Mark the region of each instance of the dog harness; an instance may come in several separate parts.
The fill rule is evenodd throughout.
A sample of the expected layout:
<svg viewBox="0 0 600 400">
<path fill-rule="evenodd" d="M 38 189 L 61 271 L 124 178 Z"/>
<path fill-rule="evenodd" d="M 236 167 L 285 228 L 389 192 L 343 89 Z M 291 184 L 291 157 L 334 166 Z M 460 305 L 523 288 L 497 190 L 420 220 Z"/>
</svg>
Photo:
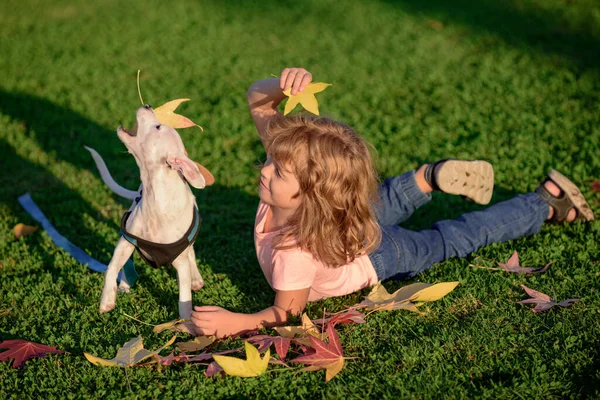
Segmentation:
<svg viewBox="0 0 600 400">
<path fill-rule="evenodd" d="M 124 214 L 121 221 L 121 229 L 120 234 L 128 241 L 135 246 L 142 259 L 151 266 L 157 268 L 163 265 L 172 266 L 172 262 L 189 246 L 194 242 L 198 235 L 201 219 L 198 209 L 194 205 L 194 210 L 193 219 L 190 227 L 184 236 L 178 241 L 168 244 L 164 244 L 156 243 L 145 240 L 126 231 L 126 223 L 130 213 L 129 211 Z M 146 257 L 141 250 L 149 254 L 150 258 Z"/>
</svg>

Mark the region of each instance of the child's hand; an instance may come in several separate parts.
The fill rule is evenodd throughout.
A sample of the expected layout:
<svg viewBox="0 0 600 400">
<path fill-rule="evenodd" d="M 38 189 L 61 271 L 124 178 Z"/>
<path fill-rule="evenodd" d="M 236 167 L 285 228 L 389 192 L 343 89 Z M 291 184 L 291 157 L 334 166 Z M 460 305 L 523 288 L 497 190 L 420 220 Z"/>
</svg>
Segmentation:
<svg viewBox="0 0 600 400">
<path fill-rule="evenodd" d="M 293 95 L 303 91 L 306 86 L 312 81 L 312 75 L 306 70 L 302 68 L 285 68 L 282 72 L 280 78 L 280 89 L 285 90 L 292 88 L 291 93 Z"/>
<path fill-rule="evenodd" d="M 233 335 L 238 333 L 244 330 L 239 315 L 217 306 L 195 306 L 191 316 L 191 320 L 198 335 L 206 335 L 204 336 L 214 335 L 221 337 Z"/>
</svg>

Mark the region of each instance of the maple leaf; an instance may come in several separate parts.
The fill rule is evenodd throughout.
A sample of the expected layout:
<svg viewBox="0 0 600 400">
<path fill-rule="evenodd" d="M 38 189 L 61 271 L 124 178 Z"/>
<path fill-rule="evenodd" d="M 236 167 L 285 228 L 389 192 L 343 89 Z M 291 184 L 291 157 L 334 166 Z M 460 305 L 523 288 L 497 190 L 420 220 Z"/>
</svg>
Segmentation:
<svg viewBox="0 0 600 400">
<path fill-rule="evenodd" d="M 57 350 L 54 346 L 49 346 L 23 340 L 7 340 L 0 343 L 0 349 L 8 349 L 0 353 L 0 361 L 6 361 L 13 358 L 12 368 L 19 368 L 27 361 L 32 358 L 41 358 L 46 357 L 47 353 L 59 354 L 65 352 L 61 350 Z"/>
<path fill-rule="evenodd" d="M 247 341 L 255 345 L 257 344 L 259 345 L 258 350 L 261 353 L 267 349 L 274 344 L 276 352 L 279 356 L 281 360 L 285 360 L 287 354 L 291 343 L 291 339 L 286 337 L 278 336 L 261 335 L 257 335 L 247 339 Z"/>
<path fill-rule="evenodd" d="M 244 342 L 247 360 L 226 356 L 213 355 L 213 358 L 224 371 L 227 374 L 232 376 L 247 377 L 253 377 L 262 375 L 266 371 L 270 357 L 270 350 L 267 350 L 265 355 L 261 360 L 259 351 L 252 345 L 248 342 Z"/>
<path fill-rule="evenodd" d="M 331 85 L 326 83 L 318 82 L 308 84 L 303 91 L 293 95 L 291 93 L 292 87 L 282 92 L 288 97 L 284 110 L 284 115 L 286 115 L 294 109 L 299 104 L 308 111 L 319 116 L 318 102 L 314 94 L 321 92 Z"/>
<path fill-rule="evenodd" d="M 326 369 L 326 377 L 325 381 L 327 382 L 337 375 L 342 369 L 344 365 L 344 356 L 342 347 L 337 332 L 333 326 L 328 325 L 326 329 L 329 339 L 329 344 L 320 339 L 313 336 L 309 337 L 312 346 L 304 352 L 306 353 L 290 361 L 303 364 L 310 366 L 305 370 L 312 370 Z"/>
<path fill-rule="evenodd" d="M 27 236 L 36 231 L 39 228 L 32 226 L 26 225 L 22 223 L 18 223 L 13 227 L 13 231 L 17 239 L 24 236 Z"/>
<path fill-rule="evenodd" d="M 519 261 L 518 252 L 514 251 L 513 255 L 509 258 L 506 264 L 496 262 L 501 269 L 508 272 L 514 273 L 531 274 L 540 273 L 544 273 L 552 263 L 551 261 L 543 267 L 521 267 Z"/>
<path fill-rule="evenodd" d="M 355 308 L 365 308 L 375 311 L 404 309 L 422 314 L 417 307 L 424 302 L 429 302 L 439 300 L 455 288 L 459 282 L 445 282 L 437 284 L 416 283 L 402 287 L 392 294 L 388 293 L 384 286 L 379 283 L 375 286 L 366 298 L 362 302 L 355 306 Z"/>
<path fill-rule="evenodd" d="M 191 100 L 186 98 L 183 99 L 178 99 L 170 101 L 154 109 L 154 113 L 158 121 L 175 129 L 192 127 L 197 126 L 202 130 L 204 129 L 183 115 L 177 114 L 173 111 L 183 102 Z"/>
<path fill-rule="evenodd" d="M 305 346 L 310 346 L 309 336 L 320 337 L 324 339 L 323 335 L 316 326 L 309 318 L 305 312 L 302 316 L 302 326 L 296 326 L 274 327 L 273 329 L 277 331 L 279 335 L 286 338 L 293 339 L 297 342 Z"/>
<path fill-rule="evenodd" d="M 574 303 L 580 300 L 576 298 L 572 299 L 565 300 L 561 302 L 554 302 L 549 296 L 545 294 L 527 287 L 521 284 L 521 286 L 527 293 L 531 298 L 517 302 L 523 304 L 533 303 L 537 305 L 531 310 L 534 312 L 540 312 L 545 311 L 551 308 L 556 305 L 563 307 L 569 307 Z"/>
<path fill-rule="evenodd" d="M 317 324 L 324 326 L 325 324 L 329 324 L 333 326 L 340 324 L 362 324 L 366 322 L 364 318 L 364 314 L 356 310 L 351 309 L 349 310 L 345 310 L 339 313 L 331 314 L 332 316 L 328 318 L 312 320 Z"/>
<path fill-rule="evenodd" d="M 147 358 L 152 357 L 174 342 L 177 336 L 175 335 L 163 346 L 157 350 L 151 351 L 143 348 L 142 335 L 125 343 L 117 352 L 116 357 L 110 360 L 103 359 L 84 352 L 84 356 L 94 365 L 123 367 L 132 366 Z"/>
<path fill-rule="evenodd" d="M 205 348 L 211 344 L 216 340 L 216 336 L 199 336 L 190 341 L 181 343 L 177 343 L 177 347 L 182 351 L 192 352 L 201 350 Z"/>
<path fill-rule="evenodd" d="M 215 361 L 213 361 L 207 368 L 208 369 L 204 372 L 206 377 L 211 377 L 218 373 L 222 375 L 226 374 L 225 373 L 222 367 Z"/>
</svg>

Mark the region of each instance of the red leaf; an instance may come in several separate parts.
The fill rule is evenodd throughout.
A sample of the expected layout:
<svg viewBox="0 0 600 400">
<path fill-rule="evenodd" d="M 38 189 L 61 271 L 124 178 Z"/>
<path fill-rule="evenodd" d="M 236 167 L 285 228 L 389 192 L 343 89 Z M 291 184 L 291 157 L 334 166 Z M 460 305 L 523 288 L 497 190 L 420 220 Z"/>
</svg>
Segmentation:
<svg viewBox="0 0 600 400">
<path fill-rule="evenodd" d="M 290 347 L 291 339 L 280 336 L 258 335 L 247 339 L 248 342 L 259 345 L 258 350 L 260 352 L 266 351 L 273 343 L 277 353 L 282 361 L 285 361 L 286 356 Z"/>
<path fill-rule="evenodd" d="M 198 354 L 190 356 L 184 353 L 179 354 L 175 357 L 175 361 L 182 362 L 198 362 L 211 360 L 213 357 L 213 355 L 223 355 L 238 352 L 238 350 L 225 350 L 220 352 L 214 353 L 209 353 L 205 352 Z"/>
<path fill-rule="evenodd" d="M 527 293 L 531 298 L 517 302 L 523 304 L 528 304 L 532 303 L 537 305 L 531 310 L 534 312 L 540 312 L 545 311 L 551 308 L 556 305 L 563 307 L 567 307 L 571 306 L 575 302 L 581 299 L 570 299 L 557 303 L 552 300 L 549 296 L 545 294 L 527 287 L 524 285 L 520 285 Z"/>
<path fill-rule="evenodd" d="M 222 367 L 215 361 L 213 361 L 208 367 L 206 371 L 205 372 L 205 376 L 207 377 L 211 377 L 218 373 L 220 373 L 222 377 L 225 373 Z"/>
<path fill-rule="evenodd" d="M 594 181 L 591 185 L 591 189 L 596 192 L 600 192 L 600 181 Z"/>
<path fill-rule="evenodd" d="M 329 339 L 329 344 L 313 336 L 309 336 L 312 347 L 306 350 L 306 354 L 298 357 L 290 361 L 307 365 L 310 370 L 322 369 L 326 369 L 326 383 L 335 376 L 342 370 L 344 363 L 344 359 L 343 350 L 337 333 L 332 325 L 327 325 L 327 332 Z"/>
<path fill-rule="evenodd" d="M 11 366 L 14 368 L 19 368 L 28 360 L 35 357 L 39 357 L 42 358 L 46 356 L 46 353 L 56 353 L 54 354 L 65 353 L 61 350 L 57 350 L 54 346 L 48 346 L 23 340 L 8 340 L 0 343 L 0 349 L 9 349 L 1 353 L 0 354 L 0 361 L 6 361 L 9 359 L 15 359 Z"/>
<path fill-rule="evenodd" d="M 524 267 L 520 266 L 519 259 L 517 250 L 516 250 L 506 263 L 507 264 L 497 263 L 502 270 L 509 272 L 516 273 L 529 274 L 540 273 L 544 273 L 553 262 L 548 263 L 543 267 Z"/>
</svg>

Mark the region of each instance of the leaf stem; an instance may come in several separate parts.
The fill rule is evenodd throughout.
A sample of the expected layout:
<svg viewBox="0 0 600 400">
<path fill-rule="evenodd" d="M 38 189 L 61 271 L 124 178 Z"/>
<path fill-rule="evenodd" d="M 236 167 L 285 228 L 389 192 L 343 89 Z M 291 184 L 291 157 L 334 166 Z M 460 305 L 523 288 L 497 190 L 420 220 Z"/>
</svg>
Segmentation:
<svg viewBox="0 0 600 400">
<path fill-rule="evenodd" d="M 150 324 L 140 320 L 136 318 L 131 316 L 126 313 L 122 312 L 124 313 L 122 314 L 140 323 L 150 326 L 155 326 L 157 325 Z"/>
<path fill-rule="evenodd" d="M 142 71 L 138 69 L 137 76 L 137 82 L 138 94 L 142 105 L 144 105 L 144 102 L 142 98 L 140 87 L 140 71 Z"/>
</svg>

